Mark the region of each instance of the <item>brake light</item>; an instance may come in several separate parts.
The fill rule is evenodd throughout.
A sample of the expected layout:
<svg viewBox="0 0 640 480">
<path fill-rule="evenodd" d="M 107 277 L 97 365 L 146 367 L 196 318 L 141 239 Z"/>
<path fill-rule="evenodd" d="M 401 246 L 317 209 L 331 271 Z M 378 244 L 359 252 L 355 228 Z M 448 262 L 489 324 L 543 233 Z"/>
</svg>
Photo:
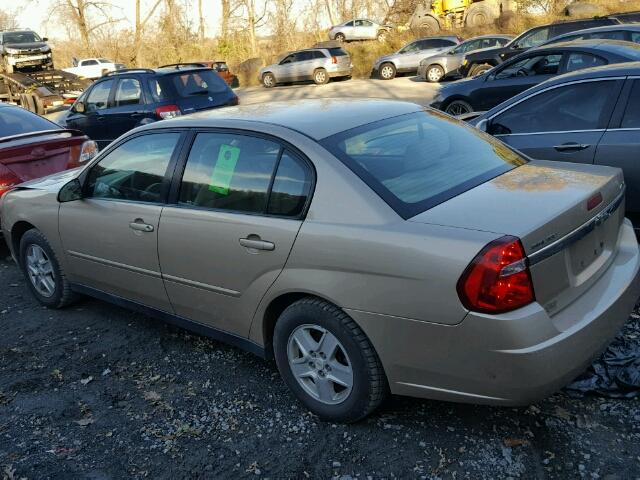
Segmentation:
<svg viewBox="0 0 640 480">
<path fill-rule="evenodd" d="M 338 62 L 337 58 L 336 56 L 332 56 L 332 64 L 337 64 Z"/>
<path fill-rule="evenodd" d="M 601 192 L 598 192 L 597 194 L 588 199 L 587 204 L 587 210 L 590 211 L 598 206 L 603 201 L 603 197 Z"/>
<path fill-rule="evenodd" d="M 23 181 L 12 171 L 5 166 L 0 163 L 0 197 L 10 190 L 16 185 Z"/>
<path fill-rule="evenodd" d="M 532 303 L 536 299 L 526 256 L 520 239 L 513 236 L 505 236 L 486 245 L 464 271 L 457 284 L 457 292 L 462 303 L 467 309 L 479 312 L 495 314 L 508 312 Z"/>
<path fill-rule="evenodd" d="M 161 106 L 155 109 L 156 116 L 160 119 L 168 119 L 177 117 L 181 115 L 181 111 L 177 105 L 167 105 Z"/>
</svg>

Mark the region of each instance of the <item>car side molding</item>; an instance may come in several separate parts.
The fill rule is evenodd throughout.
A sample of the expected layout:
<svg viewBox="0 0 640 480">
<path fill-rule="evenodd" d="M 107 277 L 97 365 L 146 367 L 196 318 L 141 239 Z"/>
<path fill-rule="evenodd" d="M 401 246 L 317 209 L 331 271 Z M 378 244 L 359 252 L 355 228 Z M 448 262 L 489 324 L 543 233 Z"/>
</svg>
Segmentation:
<svg viewBox="0 0 640 480">
<path fill-rule="evenodd" d="M 72 283 L 71 288 L 74 292 L 91 297 L 131 310 L 159 319 L 167 323 L 174 325 L 192 332 L 241 349 L 253 354 L 263 359 L 267 359 L 267 356 L 265 348 L 250 340 L 222 330 L 160 310 L 97 289 L 80 284 Z"/>
</svg>

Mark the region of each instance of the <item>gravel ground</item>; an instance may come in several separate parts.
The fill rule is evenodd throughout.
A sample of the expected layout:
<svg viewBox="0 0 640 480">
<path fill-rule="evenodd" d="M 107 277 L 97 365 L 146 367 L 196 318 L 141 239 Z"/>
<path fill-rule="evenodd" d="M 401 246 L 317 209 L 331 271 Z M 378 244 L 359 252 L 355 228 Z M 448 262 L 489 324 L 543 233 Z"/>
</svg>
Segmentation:
<svg viewBox="0 0 640 480">
<path fill-rule="evenodd" d="M 63 311 L 50 311 L 38 306 L 25 287 L 25 281 L 3 248 L 0 254 L 0 469 L 2 479 L 223 478 L 365 478 L 548 478 L 627 479 L 640 478 L 640 401 L 596 398 L 572 398 L 564 392 L 524 409 L 482 407 L 394 397 L 375 415 L 355 425 L 324 424 L 303 409 L 288 393 L 273 364 L 231 347 L 193 335 L 144 316 L 89 299 Z"/>
</svg>

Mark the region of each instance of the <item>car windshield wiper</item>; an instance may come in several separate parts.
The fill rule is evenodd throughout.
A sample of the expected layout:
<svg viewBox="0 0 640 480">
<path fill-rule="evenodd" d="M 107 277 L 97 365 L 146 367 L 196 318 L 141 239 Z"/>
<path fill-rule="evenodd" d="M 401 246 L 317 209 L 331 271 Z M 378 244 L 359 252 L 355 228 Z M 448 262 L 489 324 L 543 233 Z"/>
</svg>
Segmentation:
<svg viewBox="0 0 640 480">
<path fill-rule="evenodd" d="M 208 90 L 204 89 L 203 90 L 199 90 L 189 93 L 189 96 L 198 95 L 208 95 L 210 92 Z"/>
</svg>

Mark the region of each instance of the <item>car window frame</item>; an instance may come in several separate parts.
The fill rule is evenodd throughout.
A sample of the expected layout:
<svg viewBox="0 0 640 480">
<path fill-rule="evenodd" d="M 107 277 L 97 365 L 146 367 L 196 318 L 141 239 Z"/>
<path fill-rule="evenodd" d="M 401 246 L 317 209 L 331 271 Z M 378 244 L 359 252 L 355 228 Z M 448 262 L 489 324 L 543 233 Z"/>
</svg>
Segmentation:
<svg viewBox="0 0 640 480">
<path fill-rule="evenodd" d="M 95 82 L 87 92 L 86 96 L 83 102 L 85 105 L 85 112 L 81 113 L 85 115 L 94 114 L 98 114 L 100 110 L 87 111 L 88 105 L 88 100 L 94 90 L 99 86 L 104 83 L 111 82 L 111 87 L 107 99 L 107 104 L 105 108 L 101 110 L 107 110 L 113 107 L 113 100 L 115 88 L 118 82 L 116 77 L 105 77 L 105 79 L 98 82 Z"/>
<path fill-rule="evenodd" d="M 105 201 L 127 203 L 150 205 L 166 205 L 171 192 L 171 182 L 173 178 L 179 157 L 187 137 L 186 133 L 184 129 L 169 128 L 161 128 L 139 132 L 128 136 L 110 144 L 94 159 L 84 168 L 78 178 L 82 187 L 82 200 Z M 112 152 L 119 147 L 130 141 L 143 136 L 162 134 L 177 133 L 180 135 L 177 141 L 168 164 L 162 181 L 163 191 L 161 200 L 157 202 L 103 197 L 96 197 L 89 195 L 88 188 L 88 178 L 90 171 Z"/>
<path fill-rule="evenodd" d="M 138 105 L 143 105 L 147 104 L 147 101 L 144 87 L 144 83 L 143 79 L 136 75 L 124 75 L 117 78 L 118 80 L 113 90 L 113 104 L 107 108 L 111 108 L 132 107 Z M 121 82 L 126 80 L 134 80 L 138 81 L 140 90 L 140 94 L 138 103 L 136 104 L 117 105 L 116 100 L 116 94 L 118 93 L 118 89 Z"/>
<path fill-rule="evenodd" d="M 627 110 L 630 97 L 635 83 L 637 83 L 640 87 L 640 75 L 630 75 L 627 76 L 618 98 L 617 102 L 608 125 L 606 131 L 640 131 L 640 127 L 622 127 L 622 122 Z"/>
<path fill-rule="evenodd" d="M 314 196 L 317 179 L 317 173 L 314 163 L 299 148 L 278 136 L 253 130 L 235 128 L 213 127 L 193 127 L 184 130 L 186 135 L 174 170 L 172 176 L 166 205 L 175 208 L 190 209 L 236 215 L 258 216 L 265 218 L 275 218 L 301 221 L 305 220 Z M 280 145 L 280 152 L 270 180 L 269 187 L 263 212 L 242 211 L 193 205 L 186 205 L 179 202 L 181 185 L 190 153 L 197 135 L 202 133 L 211 133 L 246 136 L 270 141 Z M 306 165 L 309 171 L 311 178 L 308 195 L 304 206 L 299 214 L 295 216 L 270 214 L 267 211 L 271 198 L 272 190 L 282 156 L 285 151 Z"/>
<path fill-rule="evenodd" d="M 498 116 L 503 114 L 509 110 L 522 103 L 539 95 L 556 89 L 583 83 L 590 83 L 602 81 L 607 81 L 622 82 L 628 77 L 622 76 L 617 76 L 613 77 L 602 77 L 583 79 L 552 85 L 534 92 L 519 99 L 510 104 L 505 108 L 493 114 L 487 118 L 487 132 L 489 131 L 492 121 Z M 603 128 L 593 129 L 570 130 L 535 132 L 512 133 L 506 134 L 490 134 L 497 138 L 508 136 L 541 135 L 550 134 L 589 132 L 604 132 L 612 125 L 614 111 L 617 110 L 617 105 L 622 95 L 625 85 L 621 83 L 618 96 L 609 106 L 608 120 Z"/>
</svg>

